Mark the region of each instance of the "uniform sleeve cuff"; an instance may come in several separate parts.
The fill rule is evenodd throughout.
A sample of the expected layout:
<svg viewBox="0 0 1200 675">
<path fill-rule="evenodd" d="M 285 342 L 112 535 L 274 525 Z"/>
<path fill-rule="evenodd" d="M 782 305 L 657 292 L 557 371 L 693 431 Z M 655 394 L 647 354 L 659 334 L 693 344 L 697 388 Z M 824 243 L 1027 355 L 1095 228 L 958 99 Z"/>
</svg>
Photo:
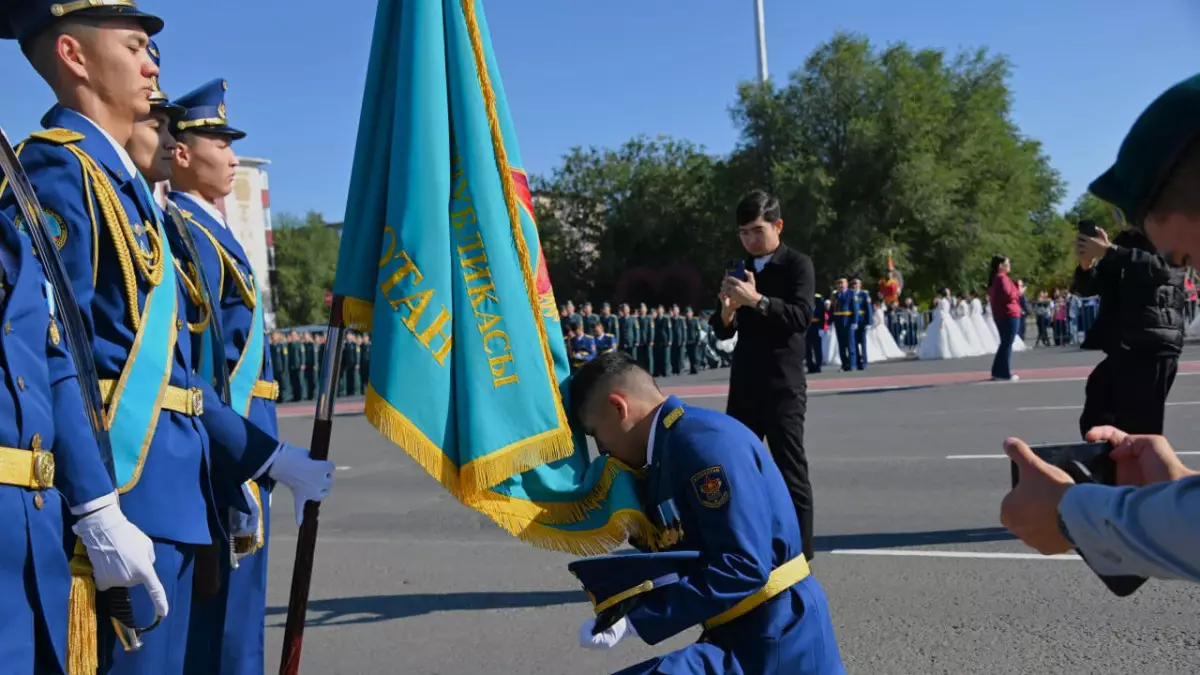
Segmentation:
<svg viewBox="0 0 1200 675">
<path fill-rule="evenodd" d="M 118 503 L 118 496 L 116 491 L 103 496 L 70 508 L 70 513 L 74 516 L 82 516 L 97 511 L 101 509 Z"/>
<path fill-rule="evenodd" d="M 269 471 L 280 453 L 286 444 L 286 443 L 281 442 L 263 465 L 252 475 L 251 480 L 256 480 Z"/>
</svg>

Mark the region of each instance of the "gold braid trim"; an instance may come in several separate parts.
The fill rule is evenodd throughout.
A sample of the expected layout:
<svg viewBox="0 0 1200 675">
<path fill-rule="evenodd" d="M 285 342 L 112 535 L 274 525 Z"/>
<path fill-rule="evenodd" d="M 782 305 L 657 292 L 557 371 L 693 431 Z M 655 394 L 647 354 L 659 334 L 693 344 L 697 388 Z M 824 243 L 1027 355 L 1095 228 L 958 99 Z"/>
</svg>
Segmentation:
<svg viewBox="0 0 1200 675">
<path fill-rule="evenodd" d="M 240 298 L 245 306 L 252 311 L 256 308 L 256 295 L 253 285 L 252 273 L 247 275 L 242 274 L 235 259 L 207 228 L 196 220 L 190 212 L 182 211 L 185 220 L 197 226 L 209 239 L 221 260 L 223 266 L 229 273 Z"/>
<path fill-rule="evenodd" d="M 138 272 L 152 288 L 162 284 L 165 259 L 162 241 L 153 227 L 147 229 L 150 252 L 142 250 L 117 193 L 103 171 L 89 155 L 71 144 L 66 148 L 75 155 L 94 189 L 94 194 L 104 220 L 110 232 L 118 262 L 121 267 L 130 325 L 135 332 L 139 329 L 141 321 L 138 292 Z"/>
<path fill-rule="evenodd" d="M 198 270 L 190 261 L 187 266 L 187 272 L 176 259 L 174 263 L 191 303 L 199 310 L 201 318 L 198 323 L 188 322 L 189 333 L 196 334 L 203 333 L 207 328 L 211 320 L 212 310 L 205 301 L 201 288 Z"/>
</svg>

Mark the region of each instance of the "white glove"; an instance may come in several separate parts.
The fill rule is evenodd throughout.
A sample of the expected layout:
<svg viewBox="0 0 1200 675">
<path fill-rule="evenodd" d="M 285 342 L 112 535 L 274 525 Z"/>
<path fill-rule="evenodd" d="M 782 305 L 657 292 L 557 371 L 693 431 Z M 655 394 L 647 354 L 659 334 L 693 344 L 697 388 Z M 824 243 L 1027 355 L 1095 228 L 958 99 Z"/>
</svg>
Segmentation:
<svg viewBox="0 0 1200 675">
<path fill-rule="evenodd" d="M 331 490 L 335 465 L 329 461 L 319 461 L 311 459 L 308 449 L 294 446 L 285 443 L 268 470 L 269 477 L 289 487 L 294 497 L 297 526 L 302 525 L 304 505 L 308 501 L 320 502 L 328 496 Z"/>
<path fill-rule="evenodd" d="M 608 649 L 613 647 L 617 644 L 627 635 L 636 635 L 632 625 L 626 618 L 622 617 L 612 627 L 595 635 L 591 634 L 596 623 L 596 618 L 590 618 L 583 623 L 579 630 L 579 638 L 580 646 L 587 649 Z"/>
<path fill-rule="evenodd" d="M 116 587 L 132 587 L 141 584 L 145 586 L 155 607 L 157 616 L 166 618 L 169 608 L 166 593 L 153 566 L 155 559 L 153 544 L 147 536 L 127 519 L 117 504 L 113 503 L 79 519 L 72 529 L 85 546 L 92 566 L 97 589 L 101 591 Z"/>
</svg>

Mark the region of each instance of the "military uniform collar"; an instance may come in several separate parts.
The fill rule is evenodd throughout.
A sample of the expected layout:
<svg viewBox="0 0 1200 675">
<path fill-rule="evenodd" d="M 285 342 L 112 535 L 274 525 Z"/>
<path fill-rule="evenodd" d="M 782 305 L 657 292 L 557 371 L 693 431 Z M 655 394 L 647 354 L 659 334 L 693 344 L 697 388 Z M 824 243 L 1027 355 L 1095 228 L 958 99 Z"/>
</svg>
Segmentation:
<svg viewBox="0 0 1200 675">
<path fill-rule="evenodd" d="M 173 194 L 177 204 L 182 197 L 202 210 L 223 228 L 227 228 L 228 226 L 223 217 L 214 205 L 210 203 L 206 200 L 184 192 L 174 191 Z"/>
<path fill-rule="evenodd" d="M 82 134 L 86 137 L 80 143 L 84 150 L 119 179 L 123 181 L 133 180 L 138 174 L 135 164 L 126 150 L 106 131 L 88 117 L 77 111 L 56 104 L 42 119 L 43 127 L 48 129 L 62 127 Z"/>
</svg>

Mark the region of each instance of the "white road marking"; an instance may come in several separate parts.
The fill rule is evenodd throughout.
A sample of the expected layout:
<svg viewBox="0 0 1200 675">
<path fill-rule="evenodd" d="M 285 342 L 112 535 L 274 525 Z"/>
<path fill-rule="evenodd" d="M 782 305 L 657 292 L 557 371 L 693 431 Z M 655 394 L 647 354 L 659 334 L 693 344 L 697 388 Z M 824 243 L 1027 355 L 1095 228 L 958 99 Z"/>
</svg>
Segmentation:
<svg viewBox="0 0 1200 675">
<path fill-rule="evenodd" d="M 1083 405 L 1074 405 L 1070 406 L 1046 406 L 1020 407 L 1016 409 L 1018 412 L 1049 411 L 1082 410 Z M 1166 403 L 1166 407 L 1196 406 L 1200 405 L 1200 401 L 1180 401 L 1178 402 L 1170 402 Z"/>
<path fill-rule="evenodd" d="M 348 466 L 338 466 L 337 465 L 336 470 L 340 471 L 344 471 L 349 470 L 352 468 Z"/>
<path fill-rule="evenodd" d="M 946 456 L 946 459 L 1007 459 L 1007 455 L 1001 454 L 989 454 L 987 455 L 952 455 Z M 1174 454 L 1184 456 L 1193 456 L 1200 455 L 1200 451 L 1178 451 Z"/>
<path fill-rule="evenodd" d="M 1083 560 L 1076 554 L 1065 554 L 1045 556 L 1040 554 L 1028 553 L 979 552 L 959 551 L 880 549 L 837 549 L 829 552 L 834 555 L 892 556 L 901 557 L 926 557 L 949 558 L 984 559 L 1033 560 L 1079 561 Z"/>
</svg>

